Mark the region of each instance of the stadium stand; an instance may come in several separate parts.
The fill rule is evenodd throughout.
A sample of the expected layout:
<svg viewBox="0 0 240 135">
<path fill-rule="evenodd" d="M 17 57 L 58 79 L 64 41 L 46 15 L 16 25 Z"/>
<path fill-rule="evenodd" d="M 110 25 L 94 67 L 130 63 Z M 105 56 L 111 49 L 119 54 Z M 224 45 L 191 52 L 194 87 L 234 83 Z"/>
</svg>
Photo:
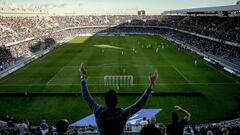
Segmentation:
<svg viewBox="0 0 240 135">
<path fill-rule="evenodd" d="M 166 32 L 162 31 L 165 36 L 169 38 L 171 38 L 180 42 L 182 42 L 185 44 L 187 44 L 196 48 L 201 52 L 209 53 L 217 57 L 222 58 L 235 64 L 239 66 L 240 59 L 239 55 L 240 53 L 238 48 L 233 46 L 225 45 L 225 44 L 209 40 L 208 40 L 194 36 L 176 31 L 171 31 L 167 30 Z"/>
<path fill-rule="evenodd" d="M 4 135 L 7 134 L 37 134 L 35 135 L 42 134 L 44 135 L 49 134 L 58 134 L 59 132 L 64 133 L 68 135 L 98 135 L 96 127 L 94 127 L 90 125 L 86 127 L 69 127 L 69 123 L 67 120 L 63 119 L 58 121 L 55 126 L 51 126 L 47 124 L 44 120 L 38 124 L 32 124 L 27 120 L 20 120 L 8 119 L 7 123 L 4 121 L 0 121 L 0 134 Z M 217 122 L 215 123 L 209 123 L 190 125 L 185 126 L 183 133 L 183 135 L 203 135 L 207 134 L 220 135 L 224 134 L 234 135 L 238 135 L 240 132 L 240 120 L 239 118 L 237 119 Z M 144 126 L 142 125 L 137 125 L 140 126 L 139 131 L 136 131 L 136 125 L 133 127 L 126 127 L 125 129 L 125 133 L 123 134 L 134 135 L 138 135 L 140 131 Z M 164 124 L 160 123 L 155 123 L 155 126 L 159 129 L 160 129 L 162 135 L 166 135 L 166 127 Z M 62 130 L 59 130 L 60 126 Z"/>
<path fill-rule="evenodd" d="M 207 16 L 181 16 L 180 19 L 177 17 L 175 18 L 178 18 L 177 23 L 171 23 L 165 22 L 167 23 L 166 26 L 168 26 L 191 32 L 208 36 L 219 39 L 233 42 L 238 43 L 240 43 L 240 38 L 239 31 L 240 27 L 239 22 L 240 22 L 239 17 L 225 17 Z"/>
<path fill-rule="evenodd" d="M 0 71 L 4 70 L 5 67 L 2 65 L 10 64 L 10 63 L 13 59 L 11 54 L 9 50 L 4 47 L 0 47 L 0 63 L 1 63 L 0 67 Z"/>
<path fill-rule="evenodd" d="M 240 19 L 239 15 L 233 16 L 207 16 L 189 15 L 183 14 L 185 15 L 155 16 L 134 16 L 126 15 L 122 16 L 118 15 L 112 16 L 45 16 L 23 17 L 10 17 L 0 16 L 0 73 L 12 66 L 16 65 L 20 61 L 29 57 L 32 57 L 38 54 L 55 47 L 60 43 L 65 41 L 70 38 L 80 34 L 108 34 L 133 33 L 158 34 L 168 39 L 185 45 L 184 49 L 190 47 L 200 52 L 206 54 L 215 60 L 217 59 L 223 62 L 234 70 L 240 73 Z M 238 134 L 240 131 L 240 119 L 236 119 L 234 120 L 226 121 L 215 123 L 210 123 L 188 126 L 185 127 L 184 134 L 234 134 Z M 20 120 L 20 121 L 9 120 L 7 121 L 0 121 L 0 134 L 20 134 L 24 132 L 30 132 L 34 134 L 46 133 L 41 125 L 29 125 L 29 122 Z M 89 133 L 97 134 L 95 128 L 90 126 L 82 129 L 68 127 L 67 134 L 85 134 Z M 56 128 L 49 127 L 48 132 L 57 132 Z M 162 134 L 165 134 L 165 126 L 161 127 Z M 59 123 L 63 123 L 68 126 L 67 121 L 63 120 Z"/>
<path fill-rule="evenodd" d="M 117 33 L 121 32 L 156 33 L 165 33 L 169 31 L 168 36 L 176 36 L 177 39 L 184 38 L 184 42 L 196 47 L 202 51 L 209 52 L 213 55 L 218 57 L 219 56 L 231 63 L 236 64 L 239 68 L 240 59 L 234 56 L 239 56 L 239 50 L 240 36 L 239 31 L 240 27 L 239 25 L 240 20 L 238 16 L 236 17 L 202 16 L 72 16 L 74 17 L 66 16 L 36 17 L 7 17 L 1 16 L 0 33 L 0 46 L 5 47 L 5 49 L 10 51 L 13 59 L 5 53 L 1 54 L 6 58 L 10 57 L 7 63 L 13 60 L 28 56 L 41 50 L 47 49 L 44 47 L 40 47 L 40 43 L 44 43 L 44 38 L 53 38 L 57 42 L 65 37 L 78 34 L 92 33 L 92 34 L 101 32 L 102 33 L 106 32 L 109 33 L 113 32 Z M 148 27 L 161 27 L 161 28 L 151 31 Z M 6 64 L 5 60 L 1 60 L 2 65 Z M 139 26 L 135 29 L 129 27 L 131 26 Z M 179 32 L 173 32 L 172 28 L 178 31 Z M 124 26 L 129 26 L 124 28 L 119 28 Z M 199 35 L 206 36 L 200 38 Z M 226 43 L 234 44 L 231 46 Z M 199 34 L 197 36 L 192 33 Z M 216 47 L 221 45 L 221 48 Z M 142 29 L 138 28 L 142 26 Z M 183 29 L 186 32 L 182 32 Z"/>
</svg>

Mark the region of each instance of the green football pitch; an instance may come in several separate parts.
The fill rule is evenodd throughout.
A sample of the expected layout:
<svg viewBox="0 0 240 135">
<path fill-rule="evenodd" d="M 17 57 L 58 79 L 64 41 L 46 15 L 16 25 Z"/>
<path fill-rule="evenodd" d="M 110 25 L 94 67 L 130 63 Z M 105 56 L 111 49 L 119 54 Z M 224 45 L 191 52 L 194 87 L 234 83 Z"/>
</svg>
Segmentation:
<svg viewBox="0 0 240 135">
<path fill-rule="evenodd" d="M 240 79 L 229 74 L 200 59 L 195 55 L 189 52 L 179 49 L 174 45 L 168 41 L 156 36 L 136 35 L 116 36 L 103 36 L 77 37 L 50 53 L 31 63 L 14 73 L 0 80 L 0 92 L 60 92 L 71 92 L 73 93 L 80 92 L 79 64 L 83 63 L 87 66 L 88 76 L 88 83 L 90 92 L 97 92 L 104 93 L 110 89 L 114 89 L 118 92 L 125 93 L 131 92 L 136 93 L 143 93 L 147 86 L 149 73 L 155 70 L 159 71 L 159 78 L 157 83 L 154 87 L 154 92 L 167 93 L 172 93 L 197 92 L 202 93 L 202 96 L 175 95 L 155 96 L 151 96 L 144 108 L 160 108 L 164 109 L 156 116 L 159 123 L 166 123 L 170 122 L 171 116 L 171 112 L 174 111 L 173 105 L 179 105 L 190 111 L 192 115 L 191 123 L 199 123 L 234 118 L 240 116 Z M 26 97 L 22 96 L 6 97 L 0 97 L 0 116 L 10 115 L 18 119 L 22 118 L 27 119 L 35 123 L 39 123 L 43 118 L 52 124 L 59 119 L 66 118 L 72 123 L 90 114 L 90 110 L 81 96 L 71 97 L 73 96 L 30 96 Z M 122 76 L 127 75 L 133 76 L 133 85 L 122 85 L 119 83 L 109 86 L 105 86 L 104 76 Z M 119 103 L 118 107 L 124 108 L 138 100 L 138 96 L 119 96 Z M 99 104 L 104 104 L 104 96 L 93 96 Z"/>
</svg>

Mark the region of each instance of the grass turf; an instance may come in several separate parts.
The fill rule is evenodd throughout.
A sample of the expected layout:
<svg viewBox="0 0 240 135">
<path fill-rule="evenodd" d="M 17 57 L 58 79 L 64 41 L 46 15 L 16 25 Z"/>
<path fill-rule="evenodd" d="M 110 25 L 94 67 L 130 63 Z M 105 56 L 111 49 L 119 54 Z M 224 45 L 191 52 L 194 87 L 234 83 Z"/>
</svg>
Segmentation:
<svg viewBox="0 0 240 135">
<path fill-rule="evenodd" d="M 157 36 L 135 35 L 129 35 L 125 36 L 105 36 L 77 37 L 68 43 L 32 63 L 12 74 L 0 80 L 0 92 L 80 92 L 79 81 L 80 83 L 78 68 L 81 63 L 87 64 L 88 74 L 88 80 L 90 92 L 105 92 L 110 88 L 104 87 L 103 79 L 104 75 L 123 75 L 125 74 L 134 76 L 134 87 L 115 89 L 119 92 L 143 92 L 147 86 L 148 81 L 147 77 L 151 71 L 157 69 L 159 72 L 159 79 L 157 84 L 154 88 L 155 92 L 200 92 L 204 95 L 200 97 L 174 96 L 152 96 L 145 108 L 162 108 L 163 110 L 157 117 L 159 122 L 166 123 L 170 121 L 170 114 L 173 110 L 173 106 L 177 104 L 189 110 L 192 114 L 192 123 L 205 122 L 234 117 L 239 116 L 240 105 L 239 100 L 240 90 L 240 79 L 218 69 L 188 52 L 180 50 L 169 42 Z M 81 97 L 67 97 L 57 96 L 55 97 L 1 97 L 0 100 L 0 115 L 4 116 L 8 114 L 17 118 L 25 118 L 37 123 L 42 119 L 45 119 L 52 123 L 61 118 L 66 118 L 73 122 L 82 118 L 91 113 L 86 104 Z M 135 101 L 138 97 L 119 96 L 120 100 L 119 107 L 126 107 Z M 98 102 L 103 104 L 103 97 L 95 96 Z M 152 47 L 147 48 L 151 43 Z M 195 60 L 198 60 L 195 66 Z M 157 47 L 159 51 L 156 53 Z"/>
</svg>

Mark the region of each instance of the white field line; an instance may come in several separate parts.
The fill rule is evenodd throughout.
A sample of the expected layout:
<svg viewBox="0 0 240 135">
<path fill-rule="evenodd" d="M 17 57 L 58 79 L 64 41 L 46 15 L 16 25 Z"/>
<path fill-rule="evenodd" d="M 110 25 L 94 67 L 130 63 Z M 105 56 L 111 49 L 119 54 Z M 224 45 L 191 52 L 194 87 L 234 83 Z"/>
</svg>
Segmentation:
<svg viewBox="0 0 240 135">
<path fill-rule="evenodd" d="M 111 65 L 110 64 L 108 65 L 104 64 L 106 65 L 102 65 L 90 66 L 85 66 L 88 68 L 92 68 L 107 67 L 118 67 L 120 66 L 127 67 L 125 66 L 130 67 L 153 67 L 152 65 L 138 65 L 124 64 L 117 64 L 119 65 L 115 64 Z M 172 65 L 154 65 L 154 67 L 167 67 L 172 67 Z M 75 68 L 75 67 L 79 68 L 79 66 L 63 66 L 66 68 Z"/>
<path fill-rule="evenodd" d="M 59 73 L 65 68 L 65 66 L 63 67 L 50 79 L 49 80 L 46 84 L 46 85 L 50 85 L 49 84 L 57 75 Z"/>
<path fill-rule="evenodd" d="M 174 65 L 172 66 L 184 79 L 189 83 L 191 83 L 190 79 L 189 81 L 188 78 L 184 75 L 174 66 Z"/>
<path fill-rule="evenodd" d="M 235 82 L 229 83 L 197 83 L 192 82 L 188 83 L 161 83 L 155 84 L 161 86 L 166 85 L 173 86 L 177 85 L 175 86 L 182 85 L 238 85 L 240 84 Z M 40 84 L 0 84 L 0 86 L 7 86 L 5 87 L 12 86 L 47 86 L 45 85 L 50 86 L 80 86 L 80 83 L 66 84 L 60 83 L 62 84 L 47 84 L 49 85 L 42 83 L 38 83 Z M 102 86 L 106 85 L 103 83 L 95 84 L 91 83 L 93 84 L 87 84 L 90 86 Z M 141 85 L 148 85 L 148 83 L 141 83 L 137 84 L 132 84 L 136 86 Z"/>
<path fill-rule="evenodd" d="M 101 76 L 90 76 L 92 77 L 88 77 L 88 79 L 92 79 L 93 77 L 93 79 L 98 78 L 96 79 L 102 78 L 103 80 L 103 77 Z M 138 76 L 136 77 L 133 78 L 144 78 L 148 79 L 149 76 Z M 116 75 L 119 76 L 126 76 L 124 75 Z M 125 75 L 129 75 L 131 74 L 127 74 Z M 104 76 L 104 75 L 103 74 L 103 76 Z"/>
</svg>

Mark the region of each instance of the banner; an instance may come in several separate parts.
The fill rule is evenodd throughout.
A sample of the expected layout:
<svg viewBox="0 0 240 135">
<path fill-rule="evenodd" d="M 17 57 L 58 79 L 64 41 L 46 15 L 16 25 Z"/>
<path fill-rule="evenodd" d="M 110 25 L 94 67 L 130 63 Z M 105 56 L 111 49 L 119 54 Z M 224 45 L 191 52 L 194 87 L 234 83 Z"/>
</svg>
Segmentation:
<svg viewBox="0 0 240 135">
<path fill-rule="evenodd" d="M 161 111 L 163 109 L 142 109 L 139 111 L 131 117 L 128 119 L 127 124 L 128 125 L 135 125 L 140 123 L 145 116 L 146 120 L 150 119 Z M 92 114 L 84 118 L 83 119 L 78 121 L 71 124 L 70 126 L 89 126 L 89 125 L 93 126 L 97 126 L 95 121 L 95 117 L 94 114 Z"/>
</svg>

